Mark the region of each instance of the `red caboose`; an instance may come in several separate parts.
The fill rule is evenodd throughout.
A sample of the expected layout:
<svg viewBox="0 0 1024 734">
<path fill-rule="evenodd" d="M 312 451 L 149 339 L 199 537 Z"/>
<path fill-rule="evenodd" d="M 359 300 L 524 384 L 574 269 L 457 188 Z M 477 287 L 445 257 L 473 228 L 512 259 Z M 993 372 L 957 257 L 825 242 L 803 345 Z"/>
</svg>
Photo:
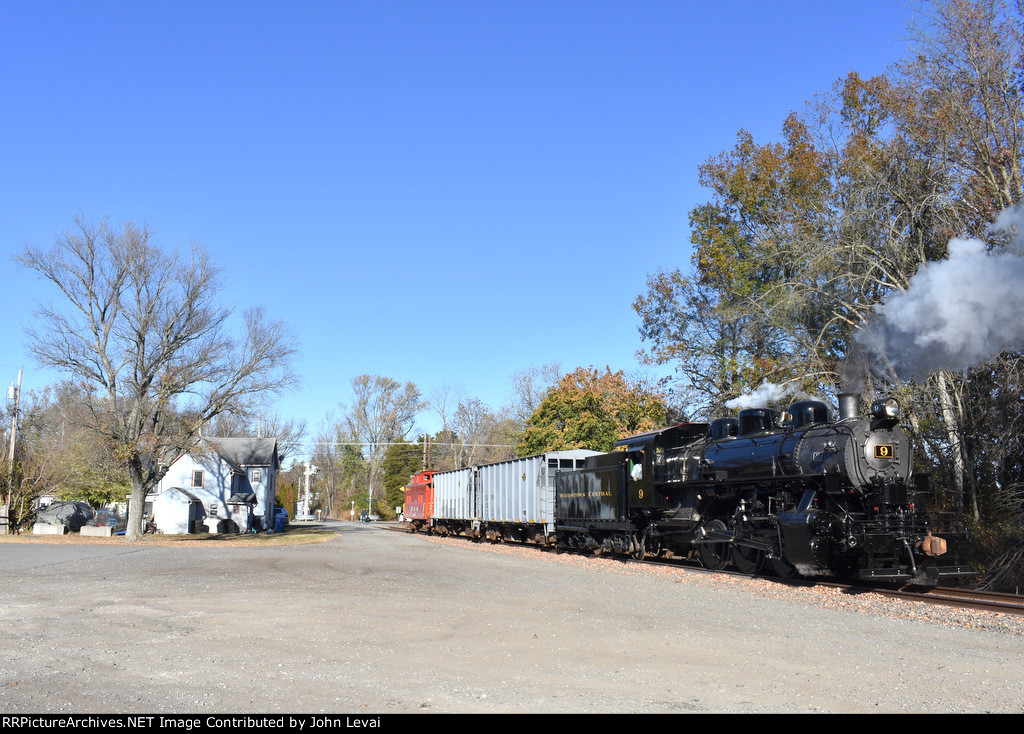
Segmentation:
<svg viewBox="0 0 1024 734">
<path fill-rule="evenodd" d="M 433 479 L 434 471 L 423 471 L 413 475 L 411 483 L 405 487 L 405 495 L 404 514 L 406 519 L 410 521 L 413 533 L 429 523 L 433 513 L 434 496 L 433 487 Z"/>
</svg>

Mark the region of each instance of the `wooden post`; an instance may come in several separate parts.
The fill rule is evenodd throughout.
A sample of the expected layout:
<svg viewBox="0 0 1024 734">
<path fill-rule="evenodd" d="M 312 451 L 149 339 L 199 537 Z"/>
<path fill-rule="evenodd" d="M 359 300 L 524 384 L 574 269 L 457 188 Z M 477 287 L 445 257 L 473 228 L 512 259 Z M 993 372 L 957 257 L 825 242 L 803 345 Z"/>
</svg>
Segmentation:
<svg viewBox="0 0 1024 734">
<path fill-rule="evenodd" d="M 15 403 L 13 415 L 8 462 L 8 483 L 6 501 L 3 514 L 4 518 L 3 527 L 3 533 L 7 534 L 11 532 L 10 524 L 9 520 L 13 486 L 13 478 L 14 456 L 16 445 L 16 438 L 21 387 L 23 369 L 19 369 L 17 384 L 16 388 L 12 385 L 14 392 L 13 396 Z"/>
</svg>

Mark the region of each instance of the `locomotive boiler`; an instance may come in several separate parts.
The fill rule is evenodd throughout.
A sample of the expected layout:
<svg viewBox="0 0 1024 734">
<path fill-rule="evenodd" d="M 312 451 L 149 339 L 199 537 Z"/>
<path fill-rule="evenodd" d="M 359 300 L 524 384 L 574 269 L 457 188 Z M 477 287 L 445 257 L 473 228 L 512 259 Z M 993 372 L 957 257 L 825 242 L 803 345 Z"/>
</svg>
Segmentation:
<svg viewBox="0 0 1024 734">
<path fill-rule="evenodd" d="M 874 402 L 868 417 L 860 417 L 859 396 L 841 394 L 839 419 L 831 422 L 826 404 L 810 400 L 793 403 L 783 414 L 767 409 L 742 410 L 737 418 L 725 418 L 706 423 L 687 423 L 621 440 L 612 453 L 591 457 L 582 470 L 558 475 L 556 517 L 559 546 L 642 557 L 649 554 L 684 555 L 694 553 L 707 568 L 720 569 L 732 564 L 745 573 L 756 573 L 766 566 L 782 576 L 827 574 L 924 583 L 973 574 L 953 559 L 955 546 L 965 533 L 950 518 L 931 517 L 922 508 L 928 478 L 912 473 L 913 443 L 899 423 L 899 407 L 893 399 Z"/>
</svg>

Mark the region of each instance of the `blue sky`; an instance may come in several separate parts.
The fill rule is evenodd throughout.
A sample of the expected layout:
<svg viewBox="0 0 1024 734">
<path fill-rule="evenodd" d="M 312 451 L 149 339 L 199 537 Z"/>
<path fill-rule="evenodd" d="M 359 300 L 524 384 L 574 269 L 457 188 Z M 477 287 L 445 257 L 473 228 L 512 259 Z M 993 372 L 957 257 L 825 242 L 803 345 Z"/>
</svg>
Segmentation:
<svg viewBox="0 0 1024 734">
<path fill-rule="evenodd" d="M 57 378 L 32 364 L 23 336 L 37 303 L 57 294 L 10 261 L 25 245 L 46 246 L 80 214 L 92 220 L 147 223 L 168 248 L 203 242 L 225 272 L 224 302 L 243 308 L 259 305 L 288 324 L 301 340 L 302 389 L 278 402 L 281 414 L 316 424 L 350 396 L 349 379 L 363 372 L 416 382 L 425 395 L 446 383 L 497 407 L 509 401 L 511 373 L 556 360 L 567 370 L 588 365 L 635 371 L 640 343 L 632 304 L 651 273 L 689 262 L 688 211 L 709 196 L 697 184 L 697 166 L 731 146 L 742 127 L 762 143 L 776 138 L 786 115 L 851 70 L 874 75 L 904 55 L 909 9 L 900 0 L 732 2 L 590 2 L 466 0 L 407 2 L 56 2 L 9 0 L 0 9 L 0 382 L 7 386 L 24 366 L 24 388 L 36 391 Z M 425 414 L 421 428 L 437 429 Z"/>
</svg>

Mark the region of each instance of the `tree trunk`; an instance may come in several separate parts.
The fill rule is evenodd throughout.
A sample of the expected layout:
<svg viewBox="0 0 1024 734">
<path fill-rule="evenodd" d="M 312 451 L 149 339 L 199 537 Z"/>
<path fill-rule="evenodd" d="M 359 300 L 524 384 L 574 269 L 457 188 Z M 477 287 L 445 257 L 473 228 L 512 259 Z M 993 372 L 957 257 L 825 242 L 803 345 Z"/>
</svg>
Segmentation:
<svg viewBox="0 0 1024 734">
<path fill-rule="evenodd" d="M 939 400 L 945 428 L 950 447 L 950 451 L 953 467 L 952 471 L 956 493 L 957 508 L 963 510 L 963 505 L 965 490 L 965 478 L 967 474 L 967 460 L 964 444 L 961 437 L 962 433 L 962 416 L 954 404 L 950 392 L 953 387 L 947 379 L 947 374 L 944 370 L 936 374 Z M 971 513 L 976 521 L 979 517 L 976 494 L 973 483 L 968 481 L 967 488 Z"/>
<path fill-rule="evenodd" d="M 131 493 L 129 505 L 129 511 L 125 539 L 129 541 L 140 540 L 144 534 L 144 511 L 145 499 L 151 487 L 147 487 L 143 481 L 141 467 L 131 463 L 128 468 L 131 487 Z"/>
</svg>

